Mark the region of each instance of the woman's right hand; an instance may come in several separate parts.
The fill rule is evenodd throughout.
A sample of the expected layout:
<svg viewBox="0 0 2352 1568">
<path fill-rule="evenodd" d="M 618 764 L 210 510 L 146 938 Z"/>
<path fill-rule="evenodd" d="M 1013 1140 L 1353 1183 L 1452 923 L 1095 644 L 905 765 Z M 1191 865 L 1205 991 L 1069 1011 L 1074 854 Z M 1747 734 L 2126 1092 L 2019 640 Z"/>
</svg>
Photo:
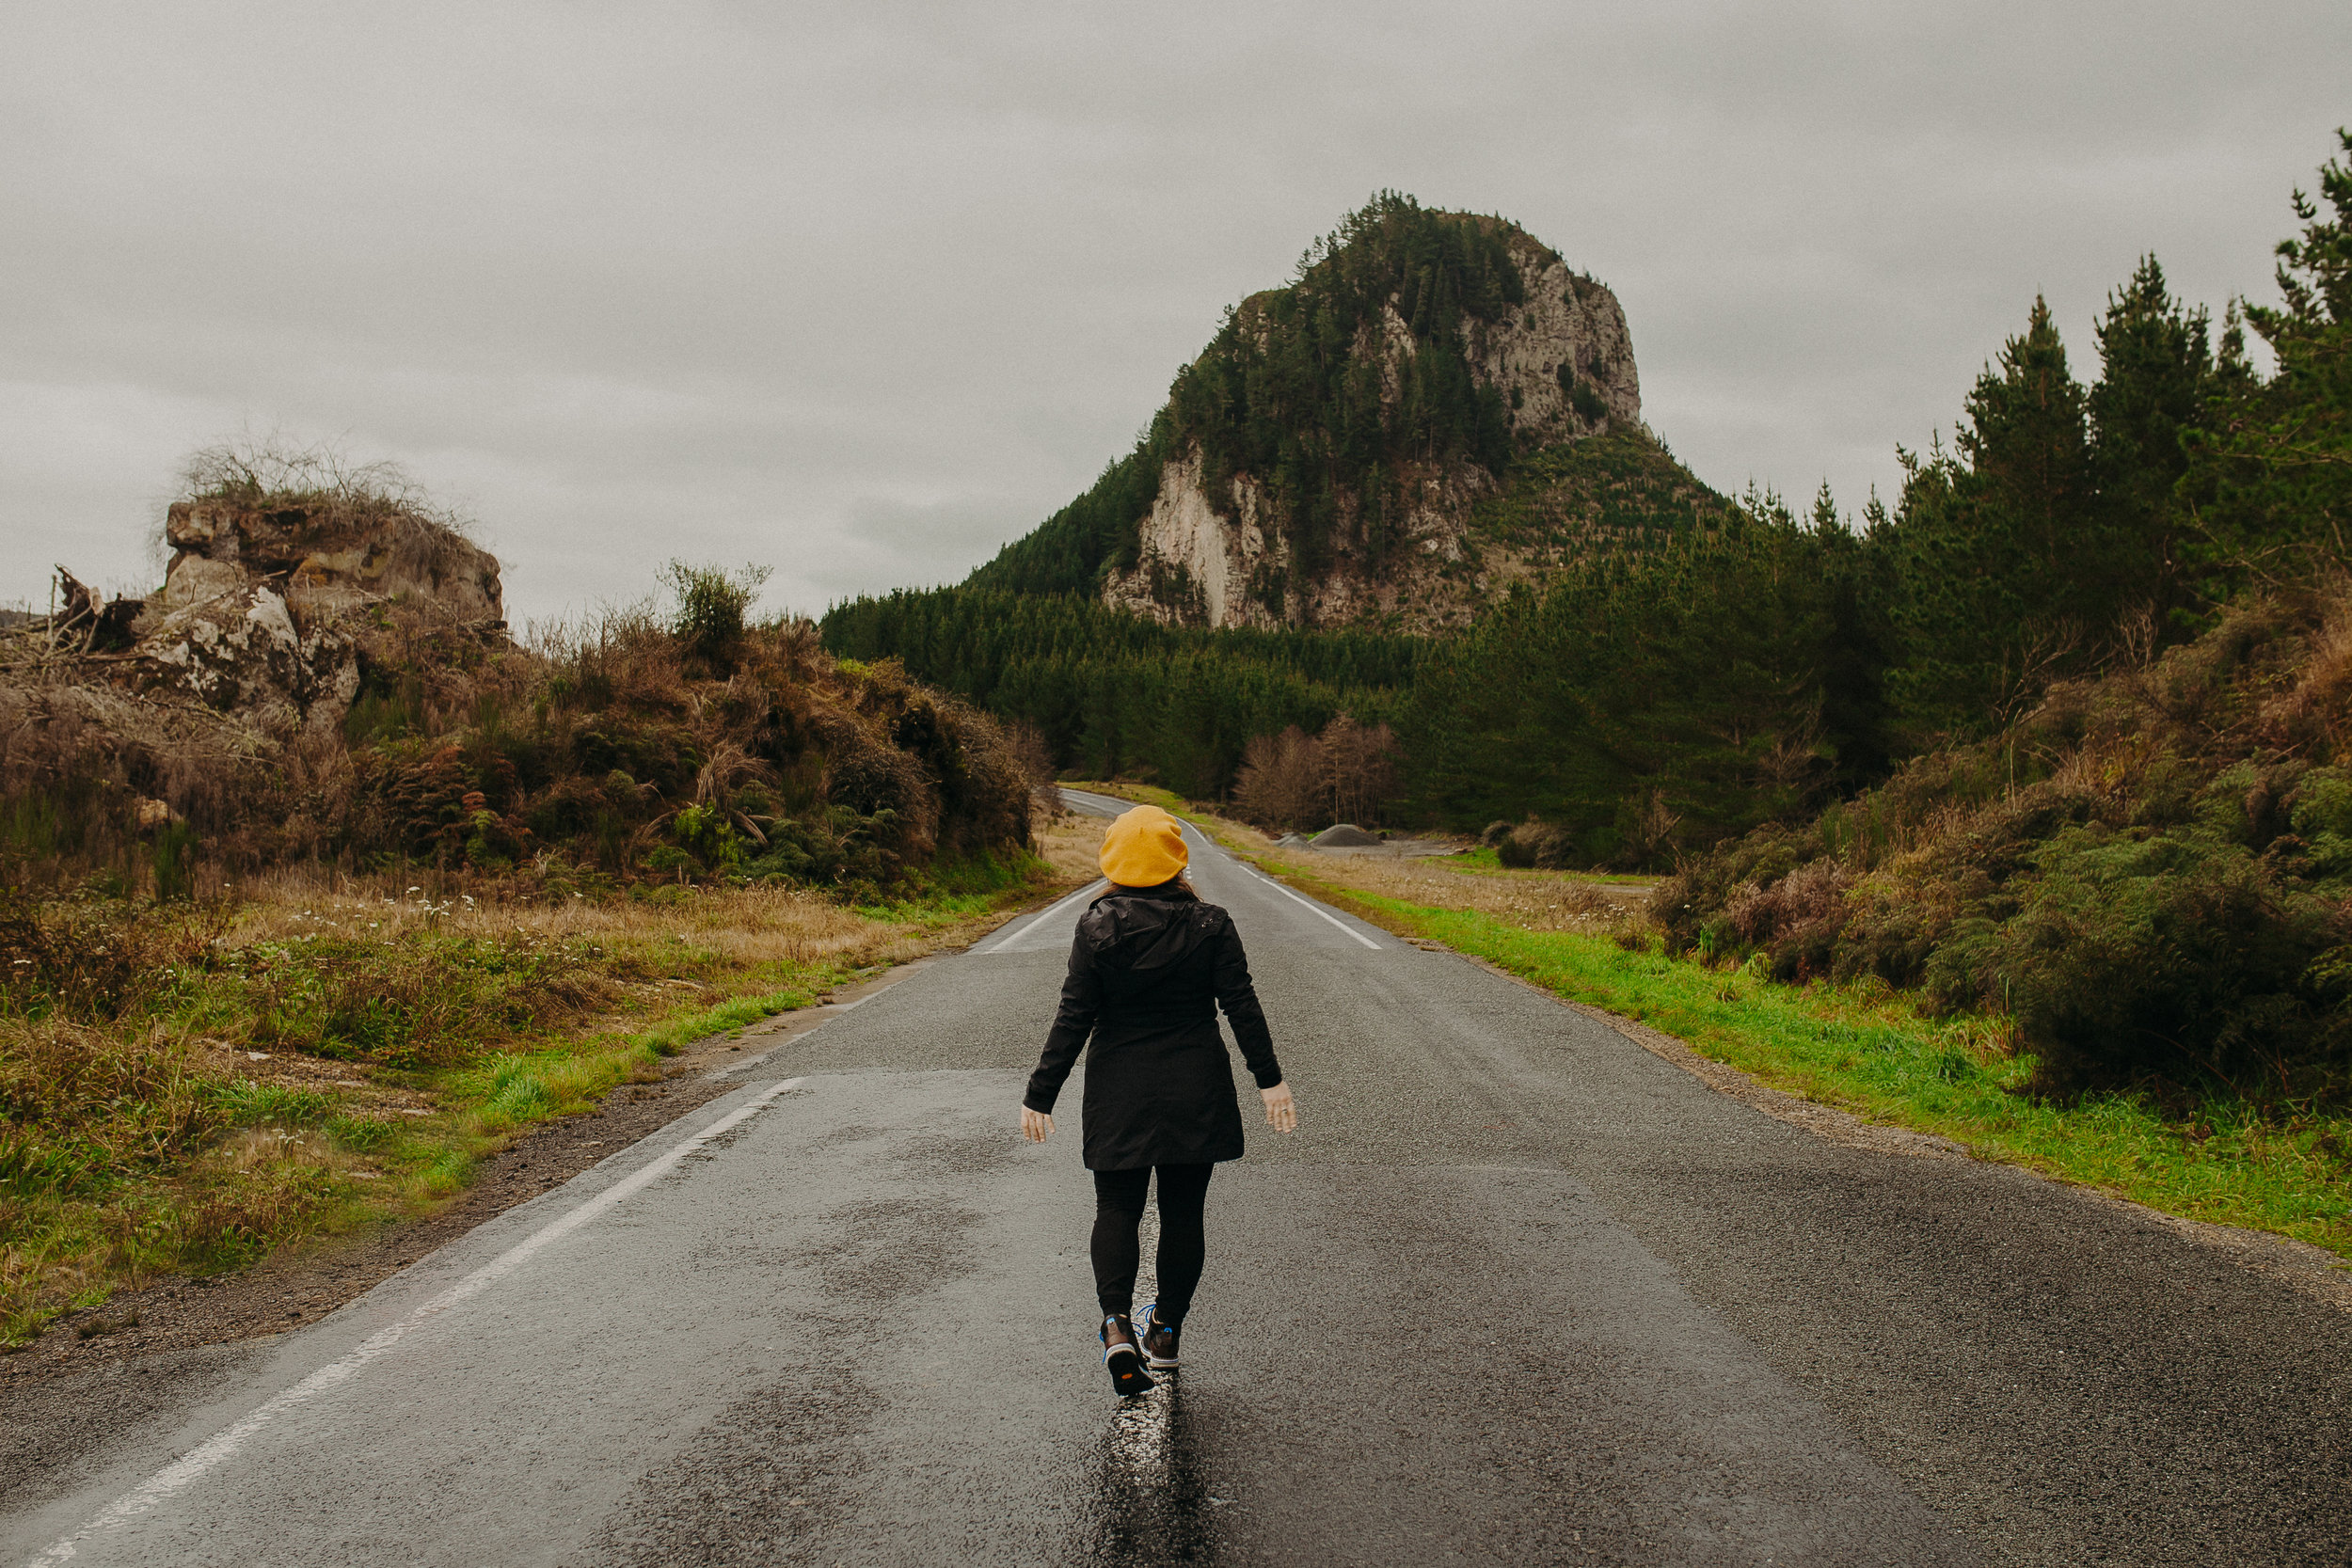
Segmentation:
<svg viewBox="0 0 2352 1568">
<path fill-rule="evenodd" d="M 1297 1118 L 1294 1096 L 1286 1081 L 1261 1091 L 1269 1125 L 1277 1132 L 1286 1133 L 1295 1131 Z"/>
<path fill-rule="evenodd" d="M 1022 1109 L 1022 1131 L 1025 1139 L 1033 1143 L 1043 1143 L 1050 1135 L 1054 1127 L 1053 1118 L 1050 1114 L 1041 1113 L 1025 1105 Z"/>
</svg>

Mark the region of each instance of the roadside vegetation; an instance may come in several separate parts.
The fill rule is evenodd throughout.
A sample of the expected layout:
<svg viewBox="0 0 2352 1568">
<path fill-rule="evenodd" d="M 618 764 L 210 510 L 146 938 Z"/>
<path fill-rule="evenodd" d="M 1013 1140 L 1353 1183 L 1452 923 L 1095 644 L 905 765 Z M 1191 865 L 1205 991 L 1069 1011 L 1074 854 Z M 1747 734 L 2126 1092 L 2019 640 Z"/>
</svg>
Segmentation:
<svg viewBox="0 0 2352 1568">
<path fill-rule="evenodd" d="M 1769 953 L 1670 951 L 1652 911 L 1676 884 L 1645 884 L 1629 878 L 1502 867 L 1490 850 L 1414 859 L 1285 852 L 1254 828 L 1150 786 L 1118 783 L 1082 785 L 1177 811 L 1274 876 L 1401 935 L 1444 943 L 1569 999 L 1644 1022 L 1770 1085 L 1876 1122 L 1946 1137 L 1973 1152 L 2186 1218 L 2282 1234 L 2352 1259 L 2352 1113 L 2331 1101 L 2292 1104 L 2214 1086 L 2186 1093 L 2127 1085 L 2058 1097 L 2042 1091 L 2044 1063 L 2020 1041 L 2014 1019 L 1997 1010 L 1942 1011 L 1875 974 L 1776 981 Z"/>
<path fill-rule="evenodd" d="M 301 633 L 356 640 L 357 692 L 275 729 L 138 683 L 137 664 L 72 620 L 18 626 L 0 641 L 0 1346 L 152 1276 L 239 1267 L 289 1242 L 412 1217 L 464 1189 L 478 1160 L 538 1121 L 588 1110 L 617 1084 L 656 1078 L 682 1044 L 810 1004 L 834 985 L 932 948 L 1057 880 L 1035 832 L 1037 763 L 989 716 L 910 680 L 896 662 L 835 661 L 807 621 L 750 616 L 762 573 L 672 563 L 662 595 L 514 642 L 500 624 L 458 623 L 431 604 L 391 599 Z M 442 537 L 451 520 L 376 468 L 313 484 L 316 462 L 262 452 L 194 466 L 210 502 Z"/>
<path fill-rule="evenodd" d="M 584 1111 L 616 1085 L 660 1078 L 664 1058 L 691 1041 L 810 1004 L 834 985 L 926 948 L 946 917 L 887 919 L 793 889 L 660 889 L 660 898 L 516 900 L 292 876 L 260 879 L 218 899 L 157 905 L 84 890 L 0 905 L 0 966 L 10 972 L 0 1019 L 0 1343 L 20 1343 L 52 1318 L 161 1275 L 210 1273 L 248 1263 L 286 1242 L 363 1228 L 423 1212 L 467 1187 L 476 1162 L 536 1122 Z"/>
</svg>

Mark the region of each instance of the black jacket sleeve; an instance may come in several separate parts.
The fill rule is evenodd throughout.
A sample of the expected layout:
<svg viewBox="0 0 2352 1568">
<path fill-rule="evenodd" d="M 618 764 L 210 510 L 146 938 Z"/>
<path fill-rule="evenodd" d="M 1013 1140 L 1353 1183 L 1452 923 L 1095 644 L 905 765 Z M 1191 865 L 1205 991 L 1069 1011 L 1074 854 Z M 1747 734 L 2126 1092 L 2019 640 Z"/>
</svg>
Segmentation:
<svg viewBox="0 0 2352 1568">
<path fill-rule="evenodd" d="M 1082 933 L 1075 936 L 1057 1012 L 1040 1062 L 1029 1081 L 1023 1105 L 1043 1114 L 1050 1114 L 1063 1086 L 1097 1022 L 1102 1003 L 1102 989 L 1086 936 Z"/>
<path fill-rule="evenodd" d="M 1246 1062 L 1259 1088 L 1273 1088 L 1284 1079 L 1275 1053 L 1269 1029 L 1252 982 L 1241 939 L 1236 928 L 1228 920 L 1217 939 L 1215 953 L 1215 986 L 1217 1001 L 1232 1027 Z"/>
</svg>

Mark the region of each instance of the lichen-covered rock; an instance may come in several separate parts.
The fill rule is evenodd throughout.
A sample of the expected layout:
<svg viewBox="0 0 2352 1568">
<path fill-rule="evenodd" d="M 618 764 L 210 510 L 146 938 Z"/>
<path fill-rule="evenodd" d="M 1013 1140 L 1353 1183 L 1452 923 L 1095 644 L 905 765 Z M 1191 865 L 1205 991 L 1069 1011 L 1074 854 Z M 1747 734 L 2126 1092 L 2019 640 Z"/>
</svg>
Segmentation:
<svg viewBox="0 0 2352 1568">
<path fill-rule="evenodd" d="M 175 502 L 168 510 L 165 534 L 174 552 L 162 596 L 167 612 L 188 609 L 257 581 L 271 582 L 288 604 L 299 610 L 330 612 L 399 598 L 431 602 L 452 621 L 496 622 L 502 620 L 502 598 L 498 560 L 447 527 L 405 514 L 338 505 L 264 505 L 217 499 Z"/>
<path fill-rule="evenodd" d="M 341 723 L 361 689 L 363 657 L 393 615 L 408 627 L 504 641 L 499 562 L 449 527 L 402 508 L 329 497 L 314 503 L 207 499 L 176 502 L 168 509 L 165 535 L 173 551 L 164 587 L 144 599 L 100 600 L 69 574 L 60 573 L 65 607 L 49 630 L 59 652 L 87 661 L 82 674 L 137 693 L 192 700 L 257 737 L 279 738 Z"/>
<path fill-rule="evenodd" d="M 326 617 L 306 636 L 296 626 L 284 595 L 271 583 L 250 581 L 156 615 L 133 651 L 143 662 L 137 675 L 141 689 L 167 688 L 193 697 L 220 712 L 238 712 L 267 733 L 284 734 L 311 723 L 339 723 L 359 688 L 358 652 L 354 638 Z"/>
</svg>

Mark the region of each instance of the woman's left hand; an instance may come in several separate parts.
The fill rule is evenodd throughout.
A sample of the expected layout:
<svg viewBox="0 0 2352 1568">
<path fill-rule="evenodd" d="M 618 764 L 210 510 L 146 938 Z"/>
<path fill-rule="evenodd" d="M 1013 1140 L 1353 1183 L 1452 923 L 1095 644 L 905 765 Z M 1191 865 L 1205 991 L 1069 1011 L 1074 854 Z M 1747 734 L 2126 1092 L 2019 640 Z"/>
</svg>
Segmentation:
<svg viewBox="0 0 2352 1568">
<path fill-rule="evenodd" d="M 1022 1109 L 1022 1131 L 1025 1138 L 1033 1143 L 1041 1143 L 1047 1140 L 1053 1130 L 1054 1124 L 1052 1115 L 1038 1112 L 1025 1105 Z"/>
<path fill-rule="evenodd" d="M 1295 1131 L 1297 1124 L 1296 1109 L 1291 1088 L 1287 1081 L 1261 1090 L 1268 1122 L 1277 1132 L 1286 1133 Z"/>
</svg>

